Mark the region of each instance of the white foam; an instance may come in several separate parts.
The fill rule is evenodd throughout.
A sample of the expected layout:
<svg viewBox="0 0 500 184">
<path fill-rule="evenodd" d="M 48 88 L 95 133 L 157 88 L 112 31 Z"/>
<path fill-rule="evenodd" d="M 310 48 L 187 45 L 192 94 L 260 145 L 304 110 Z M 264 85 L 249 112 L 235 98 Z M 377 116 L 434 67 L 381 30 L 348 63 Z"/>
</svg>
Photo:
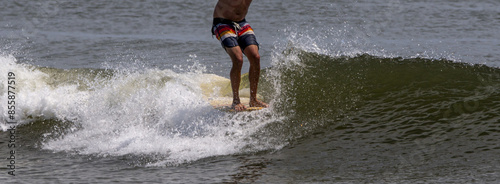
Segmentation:
<svg viewBox="0 0 500 184">
<path fill-rule="evenodd" d="M 208 103 L 200 86 L 214 79 L 220 83 L 222 77 L 196 72 L 176 73 L 170 70 L 144 69 L 137 71 L 117 71 L 112 76 L 91 78 L 86 75 L 80 75 L 87 84 L 70 83 L 54 84 L 53 75 L 35 67 L 16 64 L 14 57 L 0 57 L 0 64 L 7 67 L 1 67 L 0 72 L 6 74 L 9 70 L 16 73 L 18 90 L 16 102 L 17 118 L 21 124 L 32 122 L 37 123 L 44 119 L 51 119 L 74 124 L 74 127 L 67 129 L 60 137 L 48 138 L 41 143 L 43 149 L 81 154 L 108 156 L 133 155 L 162 155 L 161 159 L 151 161 L 148 166 L 161 166 L 188 162 L 208 157 L 268 149 L 281 148 L 282 145 L 265 144 L 251 139 L 251 135 L 259 131 L 267 124 L 273 122 L 270 109 L 254 112 L 236 113 L 227 113 L 216 110 Z M 0 92 L 2 99 L 1 103 L 6 105 L 6 77 L 3 77 Z M 0 106 L 2 117 L 0 124 L 3 131 L 7 130 L 5 106 Z M 209 95 L 218 95 L 221 86 L 215 86 Z M 72 71 L 58 71 L 64 74 Z M 90 86 L 84 89 L 80 85 Z"/>
<path fill-rule="evenodd" d="M 56 88 L 51 87 L 47 82 L 48 75 L 35 69 L 32 67 L 21 64 L 17 64 L 15 58 L 11 56 L 0 56 L 0 65 L 4 66 L 0 70 L 3 75 L 0 79 L 2 86 L 0 93 L 1 98 L 0 101 L 3 104 L 7 104 L 7 73 L 12 71 L 15 75 L 15 85 L 12 86 L 16 88 L 14 91 L 15 93 L 15 121 L 17 121 L 19 125 L 29 122 L 34 118 L 41 117 L 47 118 L 64 117 L 69 117 L 66 114 L 70 107 L 74 106 L 74 101 L 85 97 L 85 95 L 80 93 L 76 88 L 78 86 L 63 86 Z M 0 126 L 4 132 L 6 129 L 6 121 L 8 117 L 8 113 L 5 105 L 0 105 L 0 114 L 2 114 L 2 118 L 0 120 Z"/>
</svg>

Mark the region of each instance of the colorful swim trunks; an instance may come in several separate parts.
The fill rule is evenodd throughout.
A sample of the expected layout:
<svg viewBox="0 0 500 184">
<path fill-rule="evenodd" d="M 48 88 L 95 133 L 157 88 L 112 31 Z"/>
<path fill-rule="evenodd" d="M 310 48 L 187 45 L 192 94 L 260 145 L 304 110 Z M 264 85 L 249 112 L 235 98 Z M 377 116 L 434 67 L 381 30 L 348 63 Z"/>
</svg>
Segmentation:
<svg viewBox="0 0 500 184">
<path fill-rule="evenodd" d="M 231 48 L 239 45 L 242 51 L 250 45 L 259 45 L 257 41 L 253 30 L 249 24 L 248 24 L 244 18 L 242 21 L 236 22 L 229 20 L 221 18 L 214 18 L 212 30 L 212 34 L 216 36 L 216 37 L 221 43 L 224 48 Z"/>
</svg>

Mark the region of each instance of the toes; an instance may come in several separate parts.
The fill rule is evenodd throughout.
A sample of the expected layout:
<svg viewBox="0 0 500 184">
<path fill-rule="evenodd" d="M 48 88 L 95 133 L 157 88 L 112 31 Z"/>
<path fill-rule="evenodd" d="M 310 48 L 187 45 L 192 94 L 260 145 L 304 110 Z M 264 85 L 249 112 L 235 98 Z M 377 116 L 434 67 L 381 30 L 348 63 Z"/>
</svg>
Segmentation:
<svg viewBox="0 0 500 184">
<path fill-rule="evenodd" d="M 246 107 L 242 104 L 233 104 L 233 107 L 232 108 L 236 111 L 242 111 L 246 109 Z"/>
<path fill-rule="evenodd" d="M 256 101 L 251 103 L 251 107 L 263 107 L 267 108 L 268 106 L 269 105 L 265 103 L 260 101 Z"/>
</svg>

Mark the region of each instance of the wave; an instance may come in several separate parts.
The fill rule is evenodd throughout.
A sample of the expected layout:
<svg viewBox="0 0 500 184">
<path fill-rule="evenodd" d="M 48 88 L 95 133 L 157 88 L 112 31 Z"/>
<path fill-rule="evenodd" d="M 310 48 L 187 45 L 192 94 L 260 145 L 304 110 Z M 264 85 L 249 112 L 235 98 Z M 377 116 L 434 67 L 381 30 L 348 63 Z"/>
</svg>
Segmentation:
<svg viewBox="0 0 500 184">
<path fill-rule="evenodd" d="M 393 57 L 381 57 L 364 54 L 353 56 L 345 56 L 335 57 L 298 50 L 290 49 L 284 55 L 292 55 L 297 62 L 281 61 L 284 65 L 276 64 L 279 78 L 276 83 L 281 88 L 274 104 L 276 111 L 280 113 L 299 128 L 295 135 L 303 135 L 307 136 L 315 132 L 323 132 L 326 126 L 340 134 L 337 129 L 344 129 L 348 127 L 353 130 L 341 136 L 352 136 L 352 133 L 361 132 L 372 134 L 380 133 L 381 142 L 411 142 L 419 138 L 431 137 L 454 129 L 472 137 L 498 131 L 498 127 L 483 129 L 498 122 L 499 118 L 496 112 L 500 111 L 499 95 L 500 83 L 500 69 L 481 65 L 474 65 L 459 63 L 444 59 L 409 58 Z M 468 125 L 482 125 L 473 132 L 465 130 Z M 396 132 L 398 138 L 387 138 L 383 132 Z M 443 124 L 443 130 L 431 129 Z"/>
<path fill-rule="evenodd" d="M 168 155 L 168 158 L 150 164 L 176 164 L 211 156 L 233 154 L 242 151 L 254 151 L 251 141 L 241 140 L 261 127 L 257 118 L 253 118 L 251 114 L 231 115 L 213 109 L 205 98 L 202 87 L 211 82 L 220 83 L 220 89 L 225 88 L 224 78 L 210 74 L 188 73 L 181 74 L 168 70 L 146 69 L 139 71 L 118 71 L 95 69 L 77 69 L 67 70 L 29 66 L 16 63 L 14 57 L 2 57 L 1 61 L 3 66 L 1 73 L 13 72 L 16 76 L 16 118 L 21 128 L 31 129 L 33 133 L 39 135 L 34 142 L 39 142 L 39 148 L 57 151 L 63 151 L 81 154 L 112 155 L 157 155 Z M 2 118 L 0 124 L 4 132 L 9 126 L 6 121 L 8 117 L 6 107 L 1 107 Z M 6 104 L 7 95 L 5 86 L 1 89 L 2 103 Z M 6 78 L 2 78 L 2 84 L 7 84 Z"/>
<path fill-rule="evenodd" d="M 280 149 L 297 139 L 306 139 L 317 132 L 332 131 L 345 138 L 357 134 L 378 135 L 359 137 L 388 144 L 413 142 L 418 139 L 440 136 L 444 133 L 457 132 L 472 129 L 476 126 L 475 131 L 465 131 L 461 135 L 472 137 L 500 132 L 500 128 L 494 126 L 499 120 L 500 105 L 498 92 L 500 87 L 500 70 L 486 66 L 458 63 L 443 59 L 381 57 L 365 54 L 350 56 L 330 56 L 292 48 L 286 50 L 276 58 L 272 67 L 262 70 L 259 95 L 272 105 L 269 109 L 247 113 L 227 113 L 213 109 L 208 102 L 210 98 L 230 96 L 229 80 L 220 76 L 198 72 L 177 73 L 170 70 L 146 69 L 135 70 L 117 69 L 76 69 L 66 70 L 18 64 L 13 57 L 0 57 L 1 73 L 15 72 L 16 76 L 16 116 L 21 128 L 34 132 L 33 141 L 40 149 L 101 156 L 142 155 L 149 158 L 144 164 L 151 166 L 174 165 L 209 157 Z M 3 131 L 8 130 L 6 106 L 1 106 L 0 112 L 3 116 L 0 125 Z M 6 79 L 2 77 L 1 103 L 6 104 L 7 94 Z M 248 81 L 244 76 L 241 88 L 248 88 Z M 500 149 L 494 144 L 484 144 L 491 149 Z M 396 132 L 391 136 L 382 136 L 385 132 Z"/>
</svg>

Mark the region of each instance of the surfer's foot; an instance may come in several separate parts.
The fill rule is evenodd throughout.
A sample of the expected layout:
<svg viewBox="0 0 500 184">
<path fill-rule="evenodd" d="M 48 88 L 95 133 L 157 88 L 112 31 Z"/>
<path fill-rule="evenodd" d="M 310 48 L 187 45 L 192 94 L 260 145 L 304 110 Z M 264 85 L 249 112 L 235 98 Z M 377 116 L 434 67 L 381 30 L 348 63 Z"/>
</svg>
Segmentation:
<svg viewBox="0 0 500 184">
<path fill-rule="evenodd" d="M 246 108 L 243 104 L 239 103 L 233 103 L 231 108 L 235 110 L 236 111 L 244 111 Z"/>
<path fill-rule="evenodd" d="M 255 101 L 252 101 L 249 103 L 250 107 L 262 107 L 266 108 L 270 106 L 269 105 L 263 102 L 258 100 L 253 100 Z"/>
</svg>

